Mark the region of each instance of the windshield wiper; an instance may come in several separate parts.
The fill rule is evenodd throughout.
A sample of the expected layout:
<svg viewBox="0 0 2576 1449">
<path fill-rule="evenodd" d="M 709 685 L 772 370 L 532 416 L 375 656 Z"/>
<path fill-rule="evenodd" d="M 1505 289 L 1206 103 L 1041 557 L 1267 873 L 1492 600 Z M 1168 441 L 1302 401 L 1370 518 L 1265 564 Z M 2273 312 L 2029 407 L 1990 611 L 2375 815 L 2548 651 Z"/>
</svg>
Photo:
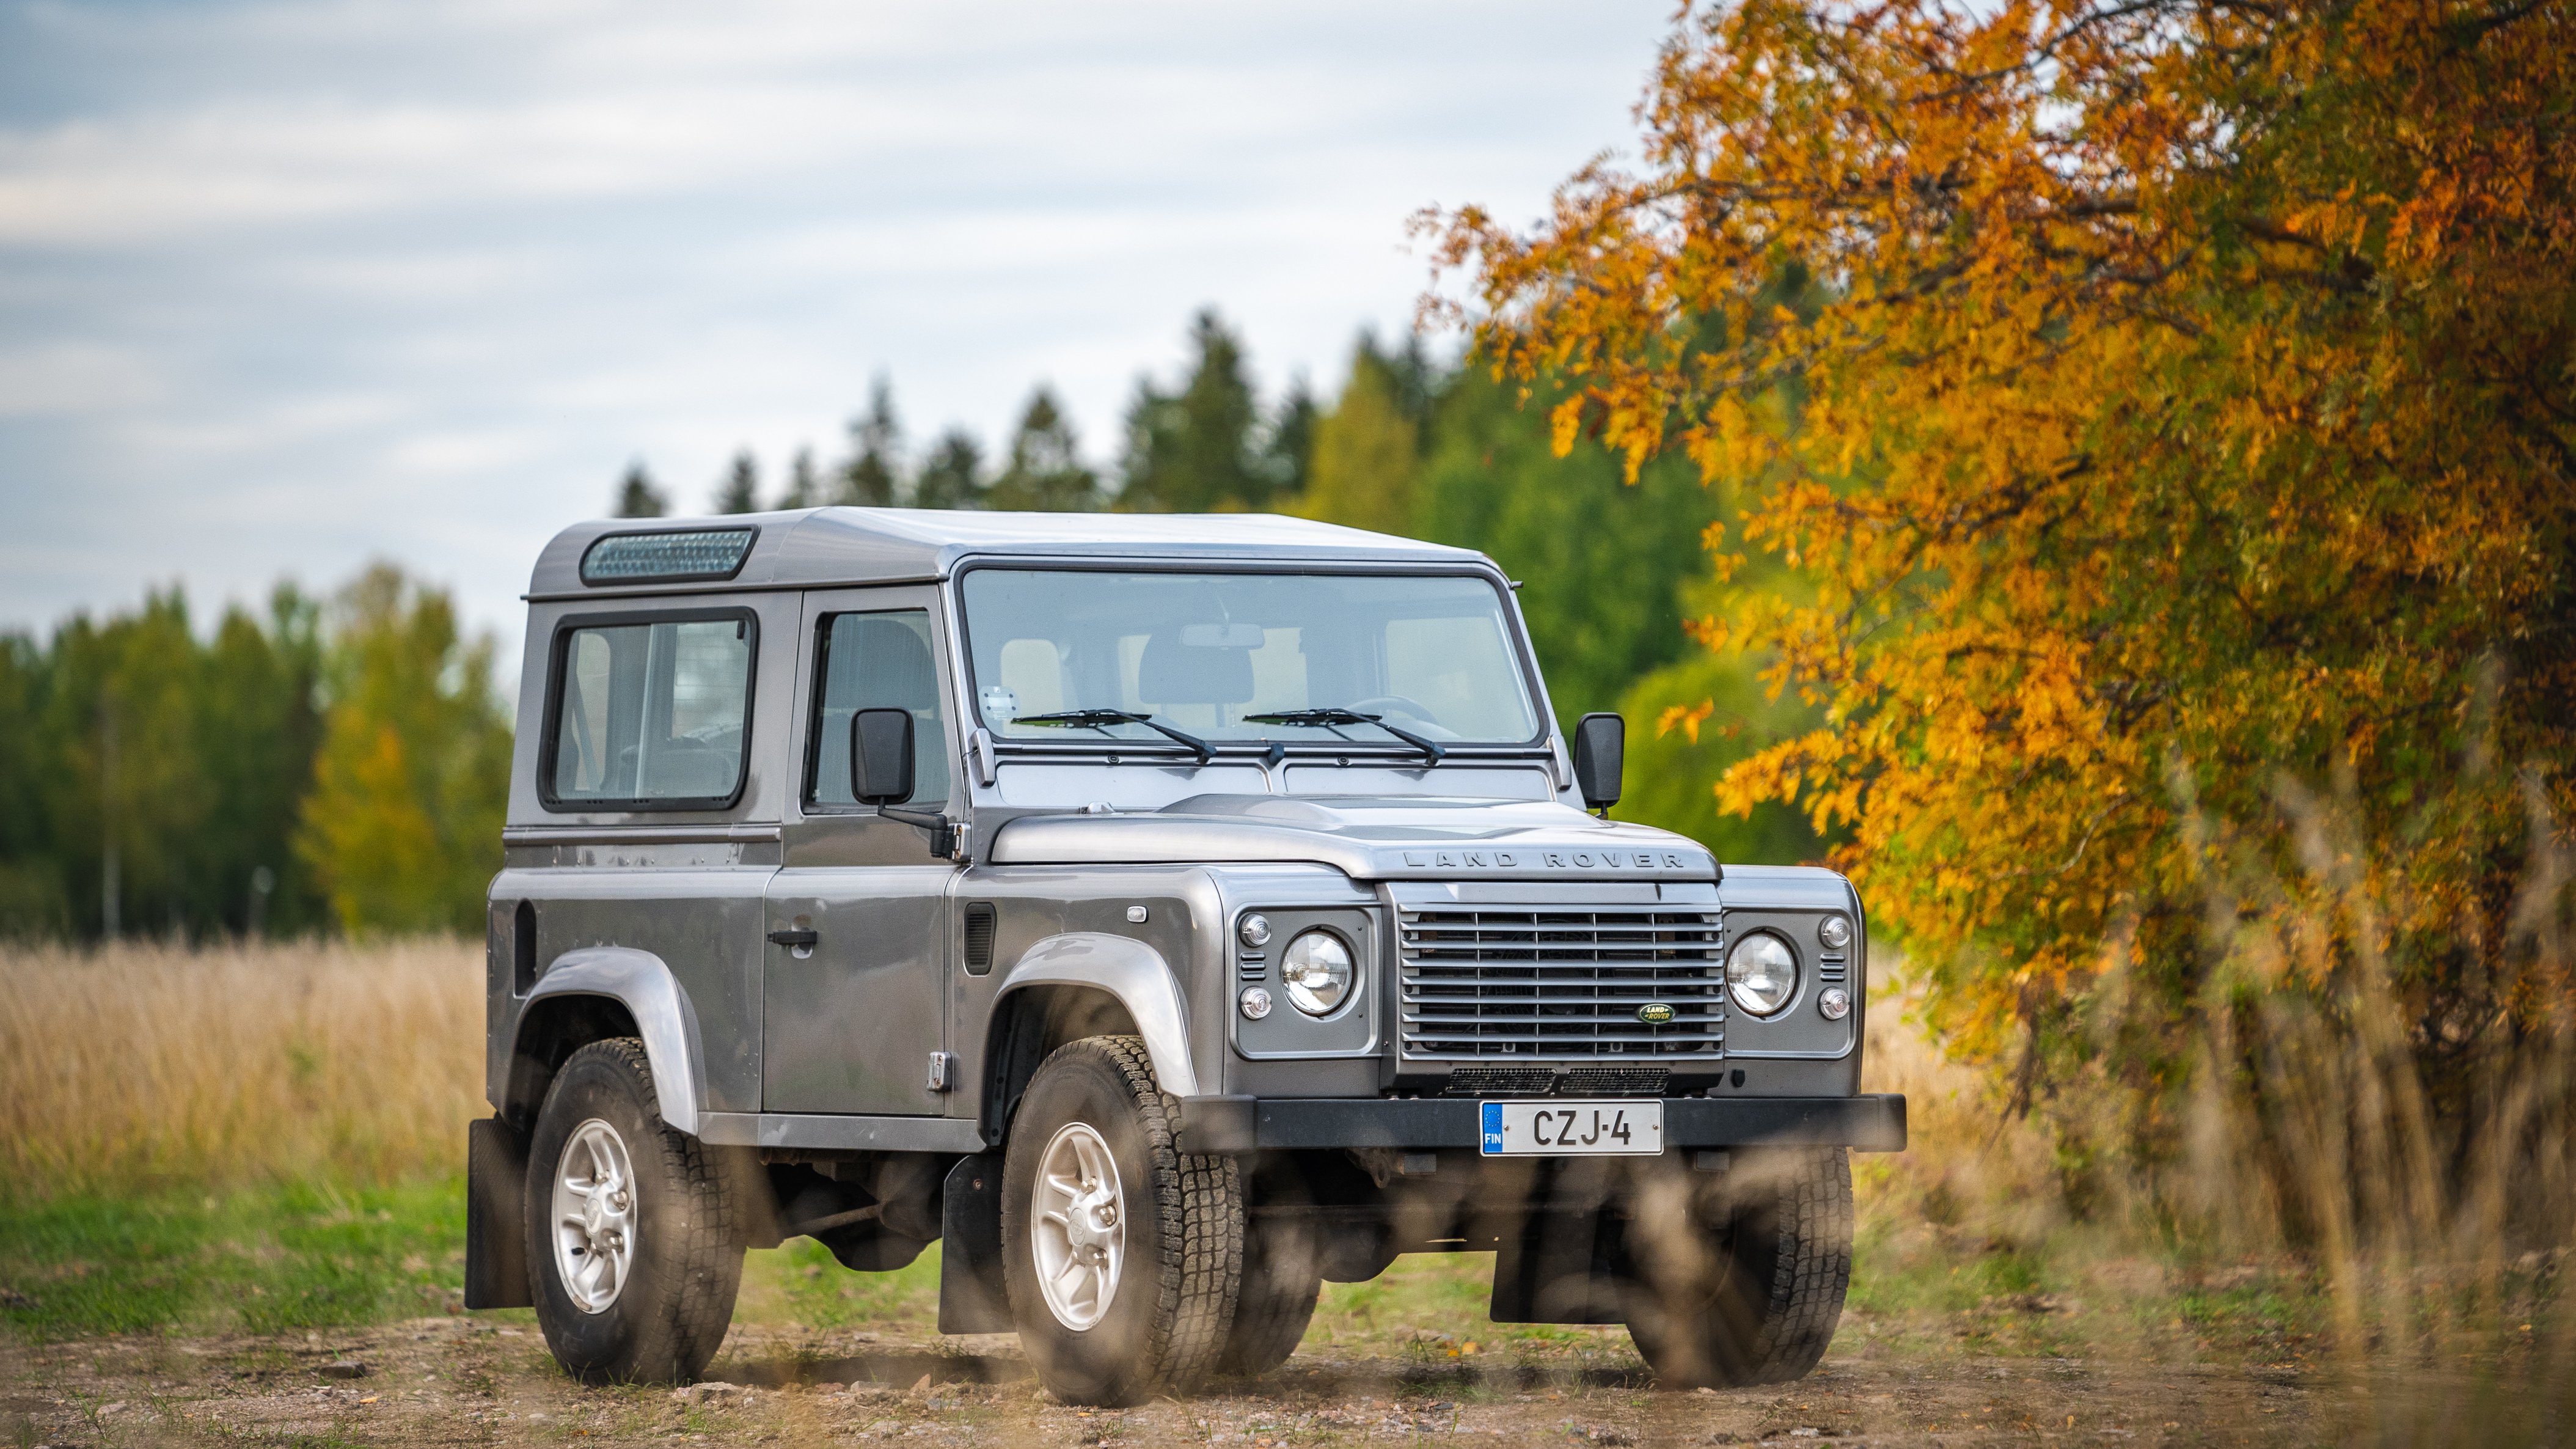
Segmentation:
<svg viewBox="0 0 2576 1449">
<path fill-rule="evenodd" d="M 1340 707 L 1321 707 L 1298 710 L 1245 715 L 1245 722 L 1299 726 L 1328 726 L 1362 724 L 1374 725 L 1424 753 L 1427 764 L 1435 765 L 1443 759 L 1446 752 L 1443 746 L 1430 739 L 1387 722 L 1382 716 Z"/>
<path fill-rule="evenodd" d="M 1016 724 L 1103 729 L 1112 724 L 1129 723 L 1143 725 L 1193 750 L 1200 765 L 1207 765 L 1214 759 L 1215 751 L 1207 741 L 1166 725 L 1145 714 L 1105 708 L 1090 708 L 1016 717 L 1010 722 Z"/>
</svg>

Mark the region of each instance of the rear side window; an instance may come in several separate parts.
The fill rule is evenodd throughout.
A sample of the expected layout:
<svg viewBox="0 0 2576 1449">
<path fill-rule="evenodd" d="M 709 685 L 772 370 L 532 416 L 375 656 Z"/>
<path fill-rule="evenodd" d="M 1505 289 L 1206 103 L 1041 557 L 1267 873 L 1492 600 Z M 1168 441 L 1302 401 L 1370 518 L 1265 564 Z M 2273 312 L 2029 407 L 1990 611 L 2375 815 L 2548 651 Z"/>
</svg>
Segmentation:
<svg viewBox="0 0 2576 1449">
<path fill-rule="evenodd" d="M 914 715 L 915 791 L 905 804 L 932 804 L 945 801 L 950 790 L 946 737 L 928 613 L 922 609 L 829 615 L 821 622 L 816 716 L 810 738 L 808 805 L 854 807 L 849 752 L 851 718 L 861 708 L 901 708 Z"/>
<path fill-rule="evenodd" d="M 739 796 L 744 774 L 756 625 L 747 610 L 716 615 L 604 620 L 565 629 L 558 638 L 545 793 L 550 804 L 634 809 L 723 808 Z"/>
</svg>

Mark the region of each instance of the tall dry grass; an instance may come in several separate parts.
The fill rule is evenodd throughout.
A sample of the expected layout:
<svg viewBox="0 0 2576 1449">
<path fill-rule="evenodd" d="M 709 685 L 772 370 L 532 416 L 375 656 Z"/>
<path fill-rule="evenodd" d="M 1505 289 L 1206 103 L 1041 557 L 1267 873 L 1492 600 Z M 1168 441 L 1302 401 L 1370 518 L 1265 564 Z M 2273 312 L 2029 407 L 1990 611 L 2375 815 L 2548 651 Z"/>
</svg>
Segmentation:
<svg viewBox="0 0 2576 1449">
<path fill-rule="evenodd" d="M 466 1121 L 482 1113 L 483 1009 L 480 945 L 436 938 L 359 945 L 335 942 L 202 949 L 129 943 L 95 950 L 17 945 L 0 948 L 0 1199 L 301 1180 L 376 1183 L 459 1169 Z"/>
<path fill-rule="evenodd" d="M 2286 788 L 2270 832 L 2212 842 L 2202 896 L 2207 977 L 2190 1014 L 2178 1081 L 2157 1096 L 2101 1072 L 2054 1082 L 2034 1113 L 2013 1114 L 2000 1077 L 1950 1061 L 1909 1019 L 1923 986 L 1900 958 L 1885 958 L 1868 1030 L 1867 1086 L 1908 1094 L 1913 1138 L 1903 1157 L 1858 1160 L 1863 1218 L 1887 1247 L 1879 1262 L 1916 1268 L 1998 1249 L 2044 1257 L 2049 1278 L 2096 1309 L 2058 1332 L 2099 1352 L 2189 1359 L 2211 1339 L 2173 1309 L 2224 1288 L 2292 1325 L 2283 1354 L 2338 1376 L 2335 1411 L 2354 1433 L 2383 1443 L 2558 1442 L 2576 1434 L 2576 1321 L 2562 1279 L 2576 1258 L 2576 846 L 2534 793 L 2523 880 L 2492 939 L 2402 931 L 2389 923 L 2429 915 L 2388 860 L 2407 845 L 2366 839 L 2347 803 Z M 2117 965 L 2106 967 L 2082 1021 L 2096 1063 L 2111 1060 L 2134 1009 Z M 2436 1014 L 2419 988 L 2434 954 L 2490 965 Z M 2148 1112 L 2173 1114 L 2170 1155 L 2106 1155 Z"/>
</svg>

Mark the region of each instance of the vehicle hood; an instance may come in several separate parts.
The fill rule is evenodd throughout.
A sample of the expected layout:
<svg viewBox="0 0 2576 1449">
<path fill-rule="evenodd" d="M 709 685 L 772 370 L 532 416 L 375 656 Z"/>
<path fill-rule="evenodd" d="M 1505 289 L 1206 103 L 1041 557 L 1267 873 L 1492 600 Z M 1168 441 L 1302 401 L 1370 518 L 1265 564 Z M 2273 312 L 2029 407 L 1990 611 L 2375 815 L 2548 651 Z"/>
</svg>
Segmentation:
<svg viewBox="0 0 2576 1449">
<path fill-rule="evenodd" d="M 1503 879 L 1711 881 L 1717 865 L 1710 851 L 1685 837 L 1650 827 L 1600 820 L 1562 803 L 1466 798 L 1205 794 L 1150 812 L 1021 816 L 1002 826 L 988 855 L 995 864 L 1312 863 L 1334 866 L 1355 879 Z"/>
</svg>

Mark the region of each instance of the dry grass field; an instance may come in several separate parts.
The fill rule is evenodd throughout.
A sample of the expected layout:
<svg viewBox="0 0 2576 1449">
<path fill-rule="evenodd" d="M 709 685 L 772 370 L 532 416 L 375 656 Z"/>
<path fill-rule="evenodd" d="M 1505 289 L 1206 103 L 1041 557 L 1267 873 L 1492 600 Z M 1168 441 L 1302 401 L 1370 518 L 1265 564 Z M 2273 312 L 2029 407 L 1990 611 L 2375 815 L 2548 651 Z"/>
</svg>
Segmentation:
<svg viewBox="0 0 2576 1449">
<path fill-rule="evenodd" d="M 2429 1251 L 2403 1264 L 2333 1260 L 2254 1242 L 2195 1243 L 2115 1205 L 2082 1222 L 2065 1210 L 2049 1145 L 2032 1125 L 1999 1117 L 1976 1076 L 1944 1061 L 1907 1024 L 1901 995 L 1873 1006 L 1869 1085 L 1909 1094 L 1915 1143 L 1905 1155 L 1856 1158 L 1862 1222 L 1851 1307 L 1825 1368 L 1801 1385 L 1724 1396 L 1656 1392 L 1620 1330 L 1493 1325 L 1484 1315 L 1486 1257 L 1409 1256 L 1376 1283 L 1333 1286 L 1299 1355 L 1281 1375 L 1194 1401 L 1105 1416 L 1053 1407 L 1034 1392 L 1008 1339 L 944 1339 L 935 1332 L 936 1252 L 895 1275 L 848 1274 L 807 1240 L 753 1255 L 734 1334 L 706 1392 L 576 1389 L 549 1369 L 526 1312 L 465 1315 L 460 1308 L 462 1126 L 480 1112 L 480 956 L 472 944 L 432 941 L 197 951 L 148 946 L 0 954 L 0 1445 L 684 1442 L 703 1437 L 814 1443 L 913 1435 L 1023 1443 L 1333 1443 L 1480 1435 L 1618 1444 L 1826 1437 L 1892 1442 L 2003 1438 L 2173 1442 L 2543 1443 L 2570 1437 L 2570 1343 L 2552 1294 L 2559 1256 Z M 320 1375 L 341 1359 L 365 1365 L 356 1381 Z"/>
<path fill-rule="evenodd" d="M 0 964 L 0 1194 L 17 1201 L 75 1194 L 225 1189 L 292 1181 L 384 1185 L 453 1170 L 466 1122 L 490 1110 L 481 1103 L 482 971 L 480 947 L 436 938 L 363 946 L 337 942 L 206 950 L 131 944 L 104 951 L 12 948 Z"/>
</svg>

